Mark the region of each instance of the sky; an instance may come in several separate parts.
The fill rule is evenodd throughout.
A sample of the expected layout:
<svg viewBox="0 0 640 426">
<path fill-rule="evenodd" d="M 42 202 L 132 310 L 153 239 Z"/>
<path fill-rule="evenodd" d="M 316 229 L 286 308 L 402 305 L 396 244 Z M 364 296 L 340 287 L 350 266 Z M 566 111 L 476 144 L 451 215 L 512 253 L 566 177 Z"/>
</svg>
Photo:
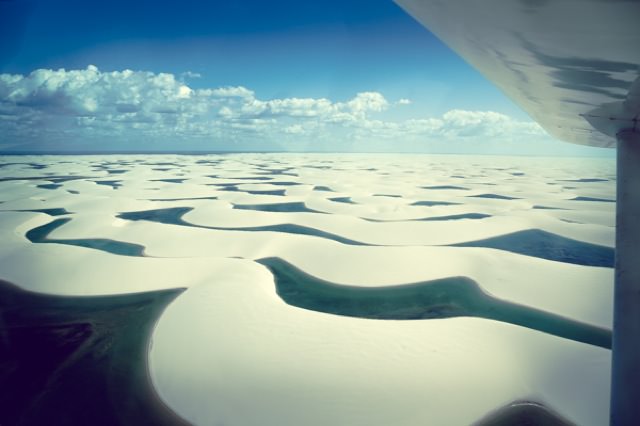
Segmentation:
<svg viewBox="0 0 640 426">
<path fill-rule="evenodd" d="M 558 142 L 549 136 L 514 103 L 390 0 L 325 0 L 321 2 L 278 0 L 191 1 L 169 2 L 156 1 L 0 0 L 0 151 L 304 151 L 468 153 L 535 155 L 611 155 L 611 151 Z"/>
</svg>

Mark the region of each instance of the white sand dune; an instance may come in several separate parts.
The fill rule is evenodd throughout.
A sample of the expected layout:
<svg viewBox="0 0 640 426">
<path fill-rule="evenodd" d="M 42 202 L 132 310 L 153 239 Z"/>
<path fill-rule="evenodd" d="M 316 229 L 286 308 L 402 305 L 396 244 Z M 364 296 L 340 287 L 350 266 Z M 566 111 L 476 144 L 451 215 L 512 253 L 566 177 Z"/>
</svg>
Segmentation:
<svg viewBox="0 0 640 426">
<path fill-rule="evenodd" d="M 230 425 L 409 425 L 422 424 L 455 425 L 469 424 L 493 409 L 519 397 L 544 402 L 580 425 L 601 425 L 607 422 L 609 351 L 498 322 L 466 318 L 425 321 L 382 321 L 330 316 L 287 306 L 273 294 L 272 278 L 267 271 L 248 262 L 221 273 L 219 281 L 190 289 L 168 308 L 158 324 L 150 357 L 153 380 L 163 399 L 181 415 L 196 424 L 212 424 L 211 420 Z"/>
<path fill-rule="evenodd" d="M 278 256 L 310 275 L 338 284 L 366 287 L 390 286 L 457 276 L 470 277 L 492 296 L 605 328 L 611 327 L 613 269 L 605 267 L 583 266 L 489 248 L 448 246 L 522 231 L 541 230 L 578 241 L 613 247 L 615 205 L 614 200 L 614 164 L 611 160 L 438 156 L 294 154 L 242 154 L 225 156 L 137 155 L 0 157 L 0 277 L 32 291 L 69 295 L 118 294 L 179 287 L 189 288 L 170 305 L 157 324 L 150 356 L 152 377 L 160 395 L 173 410 L 196 424 L 277 425 L 468 424 L 511 400 L 524 398 L 543 402 L 580 425 L 606 424 L 608 409 L 609 351 L 514 325 L 476 318 L 408 321 L 370 320 L 319 313 L 287 305 L 276 293 L 272 274 L 253 260 Z M 25 234 L 58 218 L 71 219 L 48 236 L 60 240 L 108 239 L 145 246 L 145 257 L 122 256 L 91 248 L 59 244 L 31 243 Z M 196 227 L 119 218 L 119 213 L 174 208 L 192 208 L 182 219 Z M 280 232 L 201 228 L 253 228 L 283 224 L 297 225 L 370 245 L 348 245 L 324 237 Z M 296 202 L 320 213 L 259 211 L 232 207 Z M 483 213 L 484 218 L 426 221 L 416 219 Z M 63 209 L 71 213 L 54 217 L 36 210 Z M 284 196 L 246 191 L 282 191 Z M 119 181 L 116 188 L 94 181 Z M 158 179 L 186 179 L 182 183 Z"/>
<path fill-rule="evenodd" d="M 144 245 L 149 256 L 168 258 L 238 257 L 253 259 L 276 256 L 282 258 L 315 276 L 336 283 L 369 286 L 401 284 L 457 276 L 466 276 L 477 281 L 483 289 L 497 297 L 552 312 L 586 322 L 609 328 L 611 324 L 612 287 L 608 284 L 614 279 L 610 268 L 588 267 L 544 260 L 493 249 L 452 247 L 386 247 L 350 246 L 317 237 L 267 232 L 220 231 L 146 222 L 125 223 L 113 218 L 114 227 L 98 226 L 94 224 L 108 222 L 103 218 L 89 217 L 84 220 L 75 220 L 53 232 L 50 237 L 62 239 L 78 238 L 84 235 L 136 243 Z"/>
</svg>

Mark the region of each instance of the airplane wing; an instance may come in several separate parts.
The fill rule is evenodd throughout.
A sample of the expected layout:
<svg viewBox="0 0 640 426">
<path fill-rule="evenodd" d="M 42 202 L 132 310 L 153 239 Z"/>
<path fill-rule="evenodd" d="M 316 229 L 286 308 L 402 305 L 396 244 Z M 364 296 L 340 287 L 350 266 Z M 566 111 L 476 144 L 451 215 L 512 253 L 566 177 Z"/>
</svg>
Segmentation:
<svg viewBox="0 0 640 426">
<path fill-rule="evenodd" d="M 394 0 L 404 9 L 495 84 L 512 99 L 551 135 L 563 141 L 599 147 L 615 147 L 615 133 L 624 128 L 639 128 L 640 96 L 640 0 Z"/>
</svg>

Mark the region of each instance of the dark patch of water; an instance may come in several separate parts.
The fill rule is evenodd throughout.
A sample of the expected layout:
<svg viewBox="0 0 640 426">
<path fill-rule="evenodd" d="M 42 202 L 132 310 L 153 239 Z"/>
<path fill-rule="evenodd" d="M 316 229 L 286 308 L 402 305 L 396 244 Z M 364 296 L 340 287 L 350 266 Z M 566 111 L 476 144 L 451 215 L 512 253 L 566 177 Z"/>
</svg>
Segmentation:
<svg viewBox="0 0 640 426">
<path fill-rule="evenodd" d="M 445 206 L 456 205 L 460 205 L 460 203 L 443 201 L 418 201 L 411 204 L 413 206 L 426 206 L 430 207 L 435 206 Z"/>
<path fill-rule="evenodd" d="M 470 190 L 467 188 L 458 186 L 450 185 L 436 185 L 432 186 L 425 186 L 419 187 L 423 189 L 434 190 Z"/>
<path fill-rule="evenodd" d="M 214 196 L 213 196 L 211 197 L 198 197 L 178 198 L 158 199 L 149 199 L 148 201 L 158 202 L 167 201 L 177 201 L 198 200 L 216 200 L 219 198 Z"/>
<path fill-rule="evenodd" d="M 498 249 L 516 253 L 555 261 L 588 266 L 614 267 L 614 248 L 593 244 L 571 239 L 538 229 L 530 229 L 485 239 L 455 244 L 451 246 L 466 247 L 482 247 Z"/>
<path fill-rule="evenodd" d="M 466 316 L 477 317 L 510 323 L 565 338 L 605 348 L 611 348 L 611 331 L 576 321 L 544 311 L 502 300 L 485 293 L 476 282 L 469 278 L 460 276 L 409 284 L 379 287 L 353 286 L 336 284 L 319 279 L 304 272 L 280 258 L 273 257 L 256 260 L 268 268 L 274 276 L 277 294 L 287 303 L 300 308 L 337 315 L 382 320 L 418 320 L 448 318 Z"/>
<path fill-rule="evenodd" d="M 514 200 L 519 199 L 521 198 L 501 195 L 497 194 L 488 193 L 486 194 L 482 194 L 469 196 L 467 197 L 482 198 L 492 199 L 507 200 Z"/>
<path fill-rule="evenodd" d="M 52 190 L 54 190 L 61 187 L 63 185 L 61 184 L 57 184 L 54 183 L 50 184 L 44 184 L 36 185 L 37 188 Z"/>
<path fill-rule="evenodd" d="M 111 186 L 114 189 L 118 189 L 118 188 L 123 185 L 119 182 L 123 182 L 120 180 L 102 180 L 98 181 L 92 181 L 99 185 Z"/>
<path fill-rule="evenodd" d="M 47 236 L 55 230 L 71 220 L 70 218 L 61 218 L 44 225 L 29 230 L 25 235 L 27 239 L 33 243 L 51 243 L 72 245 L 99 250 L 113 254 L 128 256 L 140 257 L 144 255 L 144 246 L 136 244 L 118 241 L 109 239 L 97 238 L 69 239 L 51 239 Z"/>
<path fill-rule="evenodd" d="M 56 176 L 46 175 L 44 176 L 40 176 L 18 177 L 4 177 L 0 178 L 0 182 L 11 181 L 18 181 L 25 180 L 29 181 L 32 180 L 42 180 L 49 181 L 55 183 L 59 183 L 69 181 L 83 179 L 94 178 L 96 177 L 80 176 L 71 175 L 69 176 Z"/>
<path fill-rule="evenodd" d="M 566 209 L 555 207 L 545 206 L 539 205 L 535 205 L 531 208 L 534 209 L 552 210 L 566 210 Z"/>
<path fill-rule="evenodd" d="M 330 201 L 349 204 L 357 204 L 350 198 L 352 197 L 335 197 L 333 198 L 329 198 Z"/>
<path fill-rule="evenodd" d="M 346 238 L 338 235 L 312 228 L 294 224 L 281 224 L 251 227 L 220 227 L 199 225 L 188 223 L 182 219 L 183 215 L 194 208 L 188 207 L 171 208 L 132 212 L 122 212 L 117 217 L 128 220 L 143 220 L 167 224 L 217 230 L 251 232 L 277 232 L 313 236 L 323 238 L 350 245 L 370 245 L 365 243 Z"/>
<path fill-rule="evenodd" d="M 615 203 L 616 201 L 617 200 L 589 197 L 583 196 L 579 196 L 569 200 L 572 201 L 579 201 L 598 202 L 611 202 Z"/>
<path fill-rule="evenodd" d="M 153 179 L 150 181 L 156 182 L 160 182 L 175 183 L 179 184 L 182 183 L 188 179 L 185 178 L 166 178 L 162 179 Z"/>
<path fill-rule="evenodd" d="M 270 185 L 279 186 L 292 186 L 303 185 L 299 182 L 295 182 L 284 181 L 280 182 L 269 182 Z"/>
<path fill-rule="evenodd" d="M 492 215 L 480 213 L 465 213 L 463 214 L 459 214 L 443 216 L 439 216 L 416 219 L 414 220 L 421 221 L 447 221 L 452 220 L 471 219 L 475 220 L 478 219 L 482 219 L 487 218 L 492 216 Z"/>
<path fill-rule="evenodd" d="M 43 213 L 52 216 L 58 216 L 70 214 L 73 214 L 73 212 L 69 212 L 64 208 L 45 208 L 41 209 L 30 209 L 14 210 L 17 211 L 26 212 L 30 212 Z"/>
<path fill-rule="evenodd" d="M 314 186 L 313 189 L 315 191 L 334 192 L 330 187 L 321 185 L 319 186 Z"/>
<path fill-rule="evenodd" d="M 319 211 L 308 208 L 303 202 L 289 202 L 285 203 L 257 204 L 246 205 L 248 204 L 234 204 L 233 208 L 236 209 L 250 210 L 268 212 L 291 212 L 324 213 Z"/>
<path fill-rule="evenodd" d="M 253 195 L 266 195 L 283 196 L 286 194 L 286 190 L 239 190 Z"/>
<path fill-rule="evenodd" d="M 147 357 L 152 330 L 162 311 L 183 289 L 175 289 L 126 295 L 81 297 L 55 296 L 28 292 L 6 282 L 0 281 L 0 310 L 2 317 L 0 348 L 0 363 L 3 367 L 0 376 L 0 388 L 6 390 L 0 397 L 0 423 L 4 425 L 43 425 L 56 424 L 101 426 L 131 424 L 150 424 L 163 426 L 188 424 L 170 411 L 157 395 L 148 375 Z"/>
<path fill-rule="evenodd" d="M 457 220 L 468 219 L 473 220 L 486 218 L 491 216 L 491 215 L 479 213 L 465 213 L 461 214 L 442 216 L 436 216 L 423 218 L 411 219 L 406 219 L 398 220 L 394 219 L 390 220 L 385 220 L 366 218 L 361 218 L 371 222 L 398 222 L 421 221 L 444 221 Z"/>
<path fill-rule="evenodd" d="M 579 179 L 570 179 L 558 180 L 561 182 L 569 182 L 586 183 L 607 182 L 608 180 L 609 179 L 595 178 L 583 178 Z"/>
</svg>

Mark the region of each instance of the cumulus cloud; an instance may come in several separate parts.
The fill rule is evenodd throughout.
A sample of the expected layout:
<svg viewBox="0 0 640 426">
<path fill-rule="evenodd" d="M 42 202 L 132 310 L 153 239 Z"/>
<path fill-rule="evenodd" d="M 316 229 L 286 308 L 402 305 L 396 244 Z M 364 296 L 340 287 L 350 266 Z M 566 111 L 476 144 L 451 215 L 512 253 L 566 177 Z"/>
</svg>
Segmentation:
<svg viewBox="0 0 640 426">
<path fill-rule="evenodd" d="M 254 98 L 254 92 L 244 87 L 240 86 L 235 87 L 227 86 L 223 87 L 214 89 L 202 89 L 197 92 L 199 96 L 207 97 L 228 98 Z"/>
<path fill-rule="evenodd" d="M 391 141 L 409 139 L 425 141 L 461 138 L 494 138 L 517 139 L 524 135 L 539 136 L 544 134 L 536 123 L 517 121 L 505 115 L 489 111 L 450 110 L 441 116 L 399 121 L 384 120 L 386 110 L 399 105 L 407 105 L 412 102 L 405 98 L 391 104 L 380 92 L 359 92 L 350 99 L 336 102 L 325 98 L 291 98 L 259 99 L 254 91 L 242 86 L 231 86 L 194 89 L 184 82 L 184 78 L 196 78 L 195 74 L 186 73 L 177 79 L 173 74 L 126 70 L 105 72 L 92 65 L 82 70 L 38 69 L 27 75 L 0 74 L 0 130 L 5 137 L 24 142 L 43 140 L 54 136 L 90 140 L 96 136 L 151 141 L 158 139 L 182 140 L 192 138 L 223 141 L 242 141 L 244 137 L 266 140 L 286 139 L 299 140 L 304 136 L 310 142 L 329 139 L 346 141 L 374 139 Z"/>
</svg>

